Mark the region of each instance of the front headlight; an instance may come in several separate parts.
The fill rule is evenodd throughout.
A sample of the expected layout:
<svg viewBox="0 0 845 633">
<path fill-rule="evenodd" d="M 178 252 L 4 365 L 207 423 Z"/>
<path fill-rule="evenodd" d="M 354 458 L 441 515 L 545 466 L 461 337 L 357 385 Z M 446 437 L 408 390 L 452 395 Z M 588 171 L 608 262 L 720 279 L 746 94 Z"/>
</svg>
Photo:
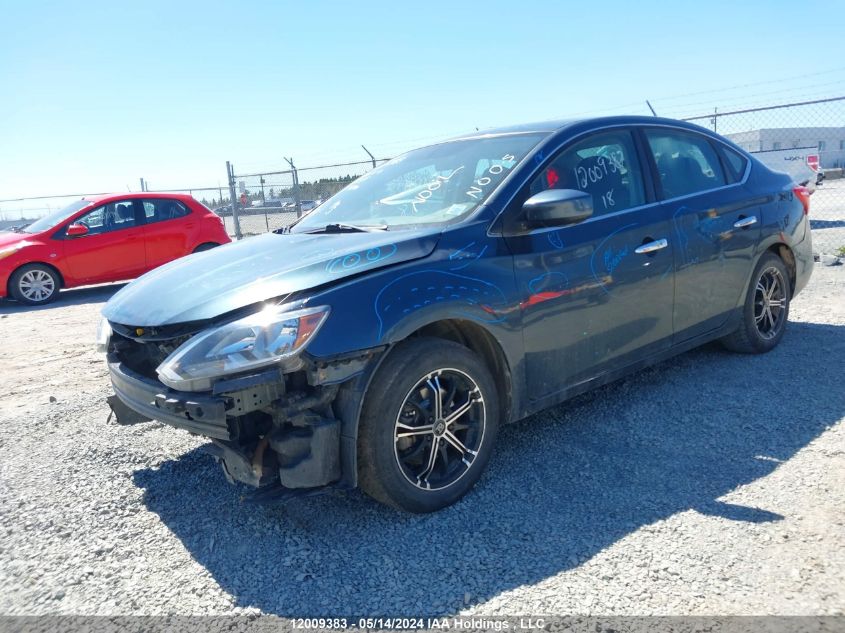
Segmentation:
<svg viewBox="0 0 845 633">
<path fill-rule="evenodd" d="M 0 248 L 0 260 L 15 253 L 22 248 L 28 244 L 25 240 L 24 242 L 20 242 L 4 248 Z"/>
<path fill-rule="evenodd" d="M 272 365 L 296 357 L 320 328 L 329 313 L 329 306 L 324 306 L 287 312 L 285 307 L 271 306 L 259 312 L 194 336 L 168 356 L 157 368 L 158 376 L 163 383 L 177 390 L 198 391 L 210 389 L 213 378 Z"/>
<path fill-rule="evenodd" d="M 97 352 L 106 353 L 108 350 L 110 340 L 112 333 L 112 329 L 107 319 L 104 316 L 99 323 L 96 334 L 95 343 L 95 348 Z"/>
</svg>

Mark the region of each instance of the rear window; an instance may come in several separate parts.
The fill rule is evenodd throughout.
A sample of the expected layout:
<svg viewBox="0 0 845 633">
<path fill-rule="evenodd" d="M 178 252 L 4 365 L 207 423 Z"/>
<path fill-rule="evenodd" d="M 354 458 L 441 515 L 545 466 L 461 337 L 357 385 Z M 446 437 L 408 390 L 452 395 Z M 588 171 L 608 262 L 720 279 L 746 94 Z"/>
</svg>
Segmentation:
<svg viewBox="0 0 845 633">
<path fill-rule="evenodd" d="M 727 183 L 719 158 L 707 138 L 701 135 L 680 130 L 650 129 L 645 132 L 648 143 L 654 157 L 665 199 L 680 197 L 714 189 Z"/>
<path fill-rule="evenodd" d="M 732 182 L 737 182 L 741 181 L 746 171 L 748 160 L 739 153 L 725 146 L 721 146 L 720 148 L 724 157 L 729 177 Z"/>
<path fill-rule="evenodd" d="M 188 215 L 190 211 L 182 202 L 171 199 L 144 199 L 143 204 L 146 224 L 174 219 Z"/>
</svg>

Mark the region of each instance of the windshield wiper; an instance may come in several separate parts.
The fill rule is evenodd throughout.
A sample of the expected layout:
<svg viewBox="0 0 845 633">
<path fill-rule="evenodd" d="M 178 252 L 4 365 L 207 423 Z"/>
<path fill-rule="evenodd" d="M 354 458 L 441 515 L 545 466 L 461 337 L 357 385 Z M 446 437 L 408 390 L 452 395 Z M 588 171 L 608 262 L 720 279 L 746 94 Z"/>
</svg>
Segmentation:
<svg viewBox="0 0 845 633">
<path fill-rule="evenodd" d="M 333 233 L 356 232 L 363 232 L 386 231 L 390 228 L 386 225 L 357 225 L 342 223 L 332 223 L 320 228 L 304 231 L 304 233 Z"/>
</svg>

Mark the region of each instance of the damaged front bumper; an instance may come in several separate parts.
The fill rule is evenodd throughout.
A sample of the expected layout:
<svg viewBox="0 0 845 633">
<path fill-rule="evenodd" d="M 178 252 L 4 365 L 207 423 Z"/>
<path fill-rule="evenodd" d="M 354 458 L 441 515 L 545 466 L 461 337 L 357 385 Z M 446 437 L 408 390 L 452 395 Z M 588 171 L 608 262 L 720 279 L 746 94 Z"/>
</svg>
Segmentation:
<svg viewBox="0 0 845 633">
<path fill-rule="evenodd" d="M 269 371 L 216 384 L 214 391 L 205 393 L 180 392 L 167 387 L 160 382 L 137 373 L 122 363 L 116 354 L 110 353 L 107 360 L 115 395 L 107 399 L 119 424 L 128 424 L 154 420 L 212 439 L 206 449 L 222 466 L 228 480 L 260 488 L 255 500 L 266 502 L 284 501 L 290 496 L 301 496 L 337 483 L 341 478 L 341 422 L 332 414 L 330 405 L 338 390 L 338 385 L 317 386 L 305 392 L 286 393 L 284 378 L 278 371 Z"/>
<path fill-rule="evenodd" d="M 225 398 L 173 391 L 161 383 L 142 376 L 134 372 L 118 360 L 115 355 L 110 354 L 108 358 L 109 373 L 115 394 L 107 400 L 120 423 L 131 423 L 154 420 L 204 436 L 225 440 L 235 439 L 227 420 Z"/>
</svg>

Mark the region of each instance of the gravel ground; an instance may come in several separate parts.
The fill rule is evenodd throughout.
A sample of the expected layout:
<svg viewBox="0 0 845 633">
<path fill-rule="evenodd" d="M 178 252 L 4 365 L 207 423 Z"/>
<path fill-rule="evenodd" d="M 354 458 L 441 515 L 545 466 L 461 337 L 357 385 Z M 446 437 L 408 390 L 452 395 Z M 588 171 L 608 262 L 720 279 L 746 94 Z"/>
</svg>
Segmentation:
<svg viewBox="0 0 845 633">
<path fill-rule="evenodd" d="M 837 254 L 841 248 L 845 248 L 845 179 L 837 179 L 835 180 L 826 180 L 819 186 L 811 197 L 810 214 L 811 225 L 813 229 L 813 245 L 815 253 Z"/>
<path fill-rule="evenodd" d="M 809 287 L 795 300 L 789 332 L 778 350 L 760 358 L 731 355 L 714 346 L 699 349 L 503 430 L 491 466 L 475 491 L 457 505 L 432 516 L 408 516 L 385 508 L 357 493 L 316 498 L 281 507 L 245 507 L 195 437 L 156 423 L 124 428 L 107 421 L 105 367 L 91 345 L 99 309 L 115 287 L 66 292 L 56 305 L 33 311 L 0 301 L 0 450 L 0 614 L 214 614 L 264 612 L 283 615 L 356 614 L 842 614 L 845 610 L 845 390 L 842 385 L 845 354 L 845 267 L 818 267 Z"/>
</svg>

